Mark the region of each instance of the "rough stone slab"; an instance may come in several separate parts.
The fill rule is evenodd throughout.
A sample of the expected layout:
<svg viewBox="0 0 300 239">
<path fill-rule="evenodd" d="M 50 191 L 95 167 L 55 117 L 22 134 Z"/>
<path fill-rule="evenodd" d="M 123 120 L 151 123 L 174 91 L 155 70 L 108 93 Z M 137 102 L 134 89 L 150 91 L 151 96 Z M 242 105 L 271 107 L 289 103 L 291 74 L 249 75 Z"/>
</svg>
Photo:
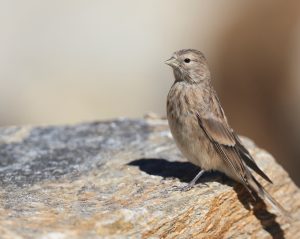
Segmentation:
<svg viewBox="0 0 300 239">
<path fill-rule="evenodd" d="M 294 220 L 289 223 L 260 200 L 256 201 L 249 200 L 249 196 L 245 189 L 219 173 L 207 173 L 195 188 L 187 192 L 174 191 L 174 186 L 183 186 L 194 177 L 198 169 L 184 160 L 174 144 L 165 120 L 138 120 L 120 119 L 115 121 L 80 124 L 72 126 L 42 127 L 13 127 L 0 129 L 0 238 L 40 238 L 44 239 L 83 238 L 292 238 L 300 238 L 300 192 L 284 170 L 277 164 L 270 154 L 256 147 L 250 140 L 242 138 L 260 166 L 275 181 L 274 185 L 263 183 L 271 194 L 288 210 L 290 210 Z"/>
</svg>

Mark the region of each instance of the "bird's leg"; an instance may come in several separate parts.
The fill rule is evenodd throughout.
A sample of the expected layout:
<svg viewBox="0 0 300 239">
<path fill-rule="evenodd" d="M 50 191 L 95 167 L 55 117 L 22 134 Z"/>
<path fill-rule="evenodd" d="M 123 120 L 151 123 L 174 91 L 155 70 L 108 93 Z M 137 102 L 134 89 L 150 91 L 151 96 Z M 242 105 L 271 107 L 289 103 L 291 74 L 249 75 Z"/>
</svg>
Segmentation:
<svg viewBox="0 0 300 239">
<path fill-rule="evenodd" d="M 205 172 L 205 170 L 201 170 L 189 184 L 183 187 L 178 188 L 181 190 L 179 191 L 188 191 L 194 186 L 197 181 Z"/>
<path fill-rule="evenodd" d="M 200 171 L 195 177 L 188 185 L 189 187 L 193 187 L 199 178 L 204 174 L 205 170 L 200 170 Z"/>
<path fill-rule="evenodd" d="M 187 191 L 191 189 L 195 184 L 199 178 L 203 175 L 205 171 L 203 170 L 201 170 L 194 178 L 190 183 L 182 188 L 182 191 Z"/>
</svg>

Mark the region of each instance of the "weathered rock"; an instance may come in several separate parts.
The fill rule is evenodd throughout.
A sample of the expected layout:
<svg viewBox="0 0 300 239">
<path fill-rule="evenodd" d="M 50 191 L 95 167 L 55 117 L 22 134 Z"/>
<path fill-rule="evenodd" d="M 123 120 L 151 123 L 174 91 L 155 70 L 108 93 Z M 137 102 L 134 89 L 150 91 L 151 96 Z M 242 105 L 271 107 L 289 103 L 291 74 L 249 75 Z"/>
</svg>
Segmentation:
<svg viewBox="0 0 300 239">
<path fill-rule="evenodd" d="M 121 119 L 114 121 L 56 127 L 13 127 L 0 129 L 0 238 L 140 238 L 300 238 L 300 191 L 285 172 L 268 153 L 258 148 L 249 140 L 243 140 L 259 164 L 276 183 L 272 185 L 262 182 L 268 190 L 294 217 L 294 221 L 288 222 L 269 208 L 260 200 L 252 201 L 244 188 L 219 173 L 206 173 L 196 187 L 187 192 L 175 191 L 174 186 L 183 186 L 192 179 L 199 169 L 184 160 L 174 144 L 167 125 L 166 121 L 157 119 L 153 120 L 135 120 Z"/>
</svg>

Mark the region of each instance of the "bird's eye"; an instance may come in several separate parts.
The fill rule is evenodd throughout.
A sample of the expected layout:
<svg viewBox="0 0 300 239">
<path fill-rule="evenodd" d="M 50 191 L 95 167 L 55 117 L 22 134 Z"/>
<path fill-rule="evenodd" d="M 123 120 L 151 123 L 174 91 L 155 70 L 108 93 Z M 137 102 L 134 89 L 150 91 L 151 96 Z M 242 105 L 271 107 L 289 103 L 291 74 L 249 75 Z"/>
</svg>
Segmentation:
<svg viewBox="0 0 300 239">
<path fill-rule="evenodd" d="M 189 58 L 185 58 L 184 61 L 185 63 L 189 63 L 191 60 Z"/>
</svg>

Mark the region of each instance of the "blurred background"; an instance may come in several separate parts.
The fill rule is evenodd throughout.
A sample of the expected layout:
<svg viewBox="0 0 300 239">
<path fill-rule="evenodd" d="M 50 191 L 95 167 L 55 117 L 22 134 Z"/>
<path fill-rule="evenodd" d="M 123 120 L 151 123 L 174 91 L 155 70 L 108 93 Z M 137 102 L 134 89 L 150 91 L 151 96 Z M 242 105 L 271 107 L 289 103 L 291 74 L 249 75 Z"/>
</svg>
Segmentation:
<svg viewBox="0 0 300 239">
<path fill-rule="evenodd" d="M 154 112 L 165 116 L 165 104 L 166 96 L 173 80 L 171 69 L 163 63 L 176 50 L 183 48 L 195 48 L 204 52 L 209 60 L 215 86 L 233 128 L 240 134 L 250 137 L 260 146 L 270 151 L 290 174 L 296 183 L 300 184 L 300 145 L 300 106 L 300 1 L 265 1 L 255 0 L 251 1 L 225 0 L 216 1 L 202 0 L 178 1 L 180 0 L 149 1 L 129 0 L 123 1 L 109 0 L 74 0 L 70 1 L 52 0 L 0 0 L 0 126 L 17 125 L 65 124 L 114 118 L 123 116 L 130 117 L 141 117 L 148 112 Z"/>
</svg>

